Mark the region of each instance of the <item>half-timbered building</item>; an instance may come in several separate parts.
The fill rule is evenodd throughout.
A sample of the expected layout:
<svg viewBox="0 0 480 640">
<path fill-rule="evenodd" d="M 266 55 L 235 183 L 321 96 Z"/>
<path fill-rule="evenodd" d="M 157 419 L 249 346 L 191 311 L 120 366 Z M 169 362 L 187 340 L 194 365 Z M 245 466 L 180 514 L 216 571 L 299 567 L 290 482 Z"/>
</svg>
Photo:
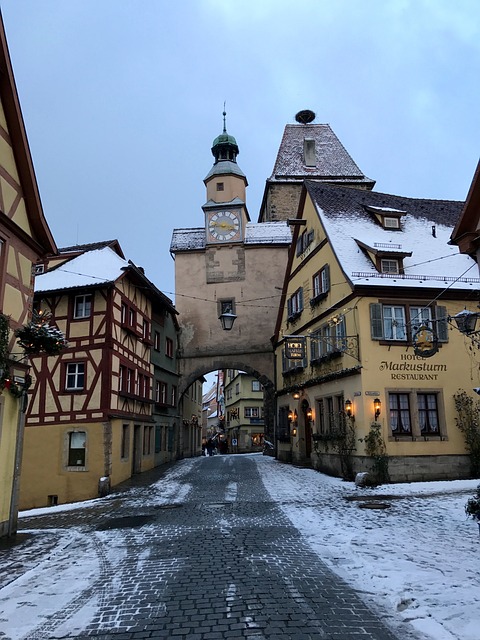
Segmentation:
<svg viewBox="0 0 480 640">
<path fill-rule="evenodd" d="M 29 321 L 32 307 L 34 272 L 37 261 L 45 255 L 57 250 L 43 213 L 13 74 L 2 20 L 0 15 L 0 536 L 13 535 L 16 531 L 21 454 L 23 435 L 25 399 L 25 388 L 28 383 L 28 363 L 21 349 L 16 346 L 14 330 Z"/>
<path fill-rule="evenodd" d="M 155 418 L 153 413 L 155 369 L 152 363 L 152 317 L 169 317 L 176 328 L 176 311 L 171 301 L 148 280 L 142 269 L 125 259 L 118 241 L 61 249 L 58 256 L 45 265 L 45 272 L 36 278 L 35 305 L 38 312 L 51 314 L 51 320 L 66 336 L 69 346 L 58 356 L 40 355 L 32 358 L 32 387 L 27 419 L 20 498 L 22 508 L 82 500 L 107 493 L 109 488 L 155 465 Z M 174 420 L 178 420 L 175 396 L 172 392 L 164 404 L 172 407 Z M 175 362 L 176 342 L 173 338 L 170 359 Z"/>
</svg>

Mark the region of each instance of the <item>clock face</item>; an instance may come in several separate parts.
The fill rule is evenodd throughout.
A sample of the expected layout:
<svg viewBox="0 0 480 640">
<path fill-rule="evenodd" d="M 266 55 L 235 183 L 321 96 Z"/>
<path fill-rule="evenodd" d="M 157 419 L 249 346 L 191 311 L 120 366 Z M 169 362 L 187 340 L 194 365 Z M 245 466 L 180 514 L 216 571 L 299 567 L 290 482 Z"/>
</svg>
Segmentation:
<svg viewBox="0 0 480 640">
<path fill-rule="evenodd" d="M 239 212 L 227 211 L 218 211 L 210 214 L 208 220 L 208 233 L 209 241 L 213 242 L 230 241 L 236 241 L 240 239 L 240 216 Z"/>
</svg>

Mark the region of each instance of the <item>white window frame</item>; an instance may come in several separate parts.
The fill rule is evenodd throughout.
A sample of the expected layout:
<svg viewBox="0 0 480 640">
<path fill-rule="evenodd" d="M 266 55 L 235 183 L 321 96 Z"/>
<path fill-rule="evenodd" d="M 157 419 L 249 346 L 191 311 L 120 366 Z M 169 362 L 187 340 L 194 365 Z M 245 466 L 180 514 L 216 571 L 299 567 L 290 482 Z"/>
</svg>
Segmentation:
<svg viewBox="0 0 480 640">
<path fill-rule="evenodd" d="M 66 364 L 65 373 L 65 389 L 68 391 L 72 391 L 83 390 L 85 387 L 85 374 L 86 374 L 84 362 L 71 362 Z M 70 384 L 71 381 L 74 384 Z M 80 381 L 83 384 L 79 384 Z"/>
<path fill-rule="evenodd" d="M 385 273 L 398 274 L 400 273 L 400 264 L 398 259 L 386 258 L 381 258 L 380 264 L 381 268 L 381 273 Z"/>
<path fill-rule="evenodd" d="M 83 294 L 75 296 L 74 301 L 74 308 L 73 319 L 83 319 L 87 318 L 91 316 L 92 306 L 92 294 Z"/>
<path fill-rule="evenodd" d="M 383 329 L 385 340 L 400 341 L 406 341 L 408 338 L 406 323 L 406 311 L 404 305 L 386 305 L 382 305 L 383 321 Z"/>
</svg>

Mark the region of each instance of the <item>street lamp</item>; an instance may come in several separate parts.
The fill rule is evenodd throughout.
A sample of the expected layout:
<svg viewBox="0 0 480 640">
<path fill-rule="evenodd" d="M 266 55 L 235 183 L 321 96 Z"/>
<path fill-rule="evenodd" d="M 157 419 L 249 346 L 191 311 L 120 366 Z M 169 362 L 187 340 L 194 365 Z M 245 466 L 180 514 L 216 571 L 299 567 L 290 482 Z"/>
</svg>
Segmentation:
<svg viewBox="0 0 480 640">
<path fill-rule="evenodd" d="M 232 328 L 235 321 L 237 317 L 234 313 L 230 312 L 223 312 L 219 317 L 222 327 L 222 329 L 226 331 L 230 331 Z"/>
<path fill-rule="evenodd" d="M 458 329 L 461 333 L 465 335 L 469 335 L 475 332 L 476 323 L 478 318 L 480 314 L 475 312 L 469 311 L 465 309 L 452 317 L 456 324 Z"/>
<path fill-rule="evenodd" d="M 377 420 L 381 412 L 381 402 L 379 398 L 375 398 L 374 403 L 373 401 L 374 410 L 375 420 Z"/>
</svg>

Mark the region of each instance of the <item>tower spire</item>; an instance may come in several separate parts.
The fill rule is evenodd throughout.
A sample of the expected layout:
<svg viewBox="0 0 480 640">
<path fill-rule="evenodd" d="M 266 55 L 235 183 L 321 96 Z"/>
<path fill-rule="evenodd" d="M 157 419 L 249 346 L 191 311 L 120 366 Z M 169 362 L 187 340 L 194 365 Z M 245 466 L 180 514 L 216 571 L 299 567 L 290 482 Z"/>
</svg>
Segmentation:
<svg viewBox="0 0 480 640">
<path fill-rule="evenodd" d="M 226 101 L 224 101 L 223 119 L 223 133 L 225 134 L 227 133 L 226 128 Z"/>
</svg>

